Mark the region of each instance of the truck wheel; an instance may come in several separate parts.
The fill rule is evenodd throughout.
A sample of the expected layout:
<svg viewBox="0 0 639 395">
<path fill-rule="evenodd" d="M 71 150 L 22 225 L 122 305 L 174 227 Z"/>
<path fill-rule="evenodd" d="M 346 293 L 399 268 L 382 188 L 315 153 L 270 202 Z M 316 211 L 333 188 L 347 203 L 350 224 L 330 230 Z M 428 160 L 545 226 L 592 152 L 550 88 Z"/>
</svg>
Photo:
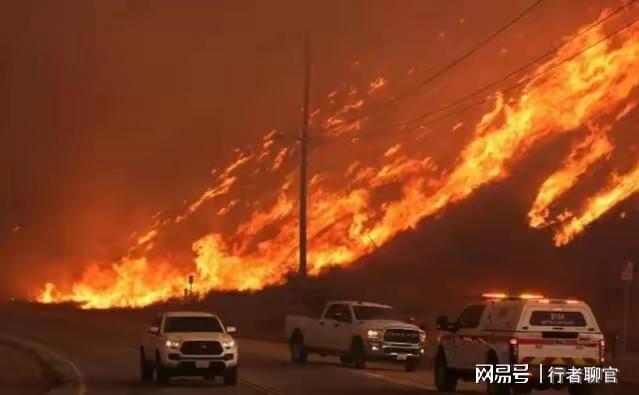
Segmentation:
<svg viewBox="0 0 639 395">
<path fill-rule="evenodd" d="M 363 344 L 361 340 L 354 340 L 351 346 L 350 356 L 353 362 L 353 367 L 357 369 L 366 369 L 366 353 Z"/>
<path fill-rule="evenodd" d="M 570 395 L 593 395 L 595 392 L 595 386 L 591 384 L 574 384 L 569 386 L 568 388 Z"/>
<path fill-rule="evenodd" d="M 156 357 L 154 366 L 155 376 L 155 380 L 158 385 L 168 385 L 170 381 L 170 374 L 167 370 L 162 364 L 160 356 L 156 352 Z"/>
<path fill-rule="evenodd" d="M 234 386 L 237 384 L 238 370 L 236 365 L 235 367 L 227 368 L 224 373 L 223 379 L 224 383 L 224 385 L 229 386 Z"/>
<path fill-rule="evenodd" d="M 419 359 L 417 358 L 408 358 L 405 364 L 405 370 L 408 372 L 415 372 L 417 369 L 419 363 Z"/>
<path fill-rule="evenodd" d="M 457 386 L 458 378 L 448 367 L 446 358 L 444 352 L 440 349 L 437 354 L 435 362 L 434 376 L 435 385 L 439 393 L 440 392 L 454 392 Z"/>
<path fill-rule="evenodd" d="M 149 361 L 146 360 L 144 353 L 144 349 L 140 347 L 140 373 L 141 379 L 143 382 L 147 382 L 152 380 L 153 378 L 153 364 Z"/>
<path fill-rule="evenodd" d="M 292 362 L 298 364 L 303 364 L 307 362 L 308 354 L 304 344 L 303 336 L 297 331 L 291 338 L 289 342 L 289 346 L 291 357 Z"/>
<path fill-rule="evenodd" d="M 486 391 L 487 395 L 510 395 L 510 384 L 504 384 L 493 382 L 494 383 L 487 382 Z M 496 355 L 491 351 L 487 358 L 487 364 L 494 365 L 492 366 L 499 364 L 498 359 Z"/>
</svg>

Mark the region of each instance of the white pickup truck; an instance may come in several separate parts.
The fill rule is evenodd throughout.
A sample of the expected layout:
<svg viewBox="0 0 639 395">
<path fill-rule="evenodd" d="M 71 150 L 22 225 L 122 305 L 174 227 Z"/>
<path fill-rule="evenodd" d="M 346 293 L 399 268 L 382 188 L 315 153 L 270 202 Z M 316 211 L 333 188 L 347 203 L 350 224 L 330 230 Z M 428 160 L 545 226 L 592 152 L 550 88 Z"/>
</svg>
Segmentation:
<svg viewBox="0 0 639 395">
<path fill-rule="evenodd" d="M 424 353 L 426 338 L 425 332 L 414 325 L 395 319 L 392 308 L 386 305 L 372 303 L 351 301 L 335 301 L 327 303 L 319 319 L 301 316 L 289 315 L 285 321 L 286 335 L 289 342 L 292 362 L 300 364 L 305 363 L 310 353 L 339 356 L 342 363 L 361 369 L 365 368 L 367 360 L 380 358 L 404 362 L 407 371 L 415 371 L 418 363 Z"/>
<path fill-rule="evenodd" d="M 234 327 L 225 327 L 217 316 L 204 312 L 169 312 L 156 317 L 143 339 L 140 348 L 140 371 L 142 380 L 146 381 L 155 378 L 157 383 L 163 385 L 168 383 L 172 376 L 202 376 L 208 378 L 222 375 L 225 385 L 236 385 L 237 381 L 238 349 L 236 341 L 230 335 L 236 331 Z"/>
</svg>

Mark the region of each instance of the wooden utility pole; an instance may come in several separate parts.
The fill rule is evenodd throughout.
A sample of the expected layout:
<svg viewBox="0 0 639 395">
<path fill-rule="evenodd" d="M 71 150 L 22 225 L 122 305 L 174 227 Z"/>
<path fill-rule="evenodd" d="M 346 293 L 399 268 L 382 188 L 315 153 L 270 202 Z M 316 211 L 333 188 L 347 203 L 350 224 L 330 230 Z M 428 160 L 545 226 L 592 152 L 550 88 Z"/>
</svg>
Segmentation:
<svg viewBox="0 0 639 395">
<path fill-rule="evenodd" d="M 299 274 L 304 278 L 307 274 L 307 217 L 308 167 L 308 151 L 309 117 L 310 76 L 311 70 L 311 44 L 310 35 L 308 32 L 305 37 L 304 60 L 305 65 L 304 88 L 303 123 L 300 135 L 300 164 L 299 217 Z"/>
</svg>

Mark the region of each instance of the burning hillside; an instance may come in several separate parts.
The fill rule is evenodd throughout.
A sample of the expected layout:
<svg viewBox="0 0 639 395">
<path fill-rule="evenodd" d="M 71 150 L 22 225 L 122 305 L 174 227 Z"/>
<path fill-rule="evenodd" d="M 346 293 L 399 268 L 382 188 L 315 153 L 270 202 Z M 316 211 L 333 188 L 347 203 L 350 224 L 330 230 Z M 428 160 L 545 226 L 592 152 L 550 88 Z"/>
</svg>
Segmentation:
<svg viewBox="0 0 639 395">
<path fill-rule="evenodd" d="M 331 171 L 323 171 L 321 164 L 312 167 L 309 206 L 309 272 L 316 276 L 327 267 L 348 265 L 378 248 L 401 232 L 413 228 L 472 195 L 483 186 L 509 178 L 509 169 L 524 160 L 531 151 L 543 149 L 560 136 L 568 136 L 573 142 L 564 159 L 540 186 L 527 215 L 532 228 L 552 227 L 556 247 L 569 243 L 609 210 L 639 191 L 639 157 L 633 147 L 617 143 L 620 138 L 636 142 L 636 130 L 619 125 L 635 110 L 639 78 L 639 24 L 626 14 L 582 28 L 549 58 L 527 71 L 513 84 L 471 106 L 482 113 L 477 122 L 456 123 L 452 129 L 469 132 L 453 163 L 440 163 L 429 153 L 422 127 L 440 116 L 453 115 L 470 104 L 463 102 L 417 121 L 404 121 L 387 130 L 385 137 L 371 145 L 369 138 L 377 120 L 367 109 L 393 90 L 392 78 L 380 77 L 363 86 L 345 84 L 327 95 L 325 101 L 312 113 L 313 147 L 312 159 L 332 155 Z M 252 147 L 237 150 L 235 159 L 224 168 L 212 170 L 213 184 L 175 215 L 159 213 L 150 228 L 135 237 L 128 254 L 115 263 L 90 263 L 80 277 L 70 285 L 47 284 L 37 297 L 43 303 L 74 301 L 86 308 L 138 307 L 181 296 L 191 272 L 197 277 L 196 293 L 203 294 L 215 290 L 257 290 L 284 282 L 297 265 L 297 216 L 296 175 L 297 145 L 290 131 L 273 129 Z M 192 240 L 192 266 L 175 265 L 171 258 L 156 252 L 164 236 L 172 232 L 179 232 L 193 217 L 212 207 L 211 231 Z"/>
</svg>

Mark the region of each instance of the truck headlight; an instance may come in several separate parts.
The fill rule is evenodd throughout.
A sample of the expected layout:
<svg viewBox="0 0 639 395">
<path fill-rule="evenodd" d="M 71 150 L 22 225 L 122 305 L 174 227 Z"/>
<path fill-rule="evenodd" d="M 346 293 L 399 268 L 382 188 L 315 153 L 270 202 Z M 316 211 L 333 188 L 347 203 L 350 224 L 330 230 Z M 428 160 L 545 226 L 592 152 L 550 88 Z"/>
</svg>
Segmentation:
<svg viewBox="0 0 639 395">
<path fill-rule="evenodd" d="M 420 343 L 425 343 L 426 341 L 426 334 L 425 332 L 421 332 L 419 333 Z"/>
<path fill-rule="evenodd" d="M 372 340 L 376 340 L 381 339 L 383 331 L 381 330 L 373 329 L 369 329 L 367 332 L 367 338 Z"/>
<path fill-rule="evenodd" d="M 222 341 L 222 346 L 223 344 L 224 349 L 232 349 L 235 345 L 235 341 L 233 340 L 224 340 L 226 341 Z"/>
<path fill-rule="evenodd" d="M 166 348 L 171 349 L 175 349 L 177 350 L 180 346 L 180 342 L 178 341 L 167 340 L 165 344 Z"/>
</svg>

